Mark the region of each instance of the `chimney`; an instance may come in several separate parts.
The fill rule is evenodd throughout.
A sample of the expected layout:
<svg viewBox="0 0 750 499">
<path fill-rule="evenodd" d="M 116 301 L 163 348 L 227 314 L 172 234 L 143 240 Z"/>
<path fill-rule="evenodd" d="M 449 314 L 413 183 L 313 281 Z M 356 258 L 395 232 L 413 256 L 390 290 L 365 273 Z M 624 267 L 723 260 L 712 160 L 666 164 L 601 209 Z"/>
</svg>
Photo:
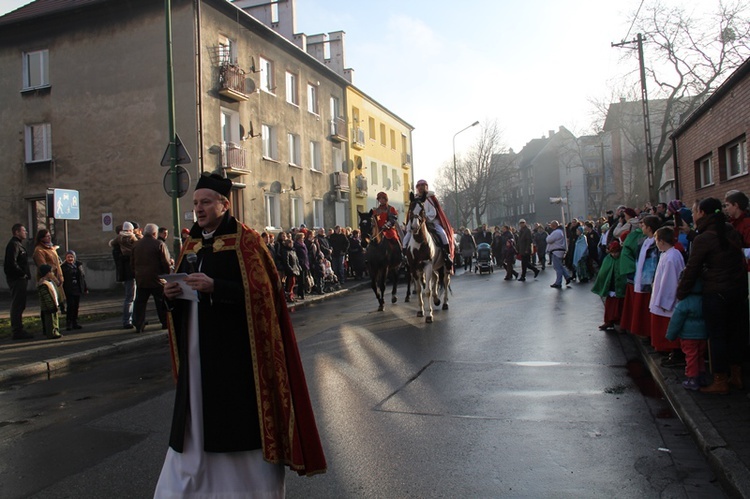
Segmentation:
<svg viewBox="0 0 750 499">
<path fill-rule="evenodd" d="M 549 130 L 549 137 L 550 139 L 553 135 L 554 137 L 555 132 L 554 130 Z"/>
</svg>

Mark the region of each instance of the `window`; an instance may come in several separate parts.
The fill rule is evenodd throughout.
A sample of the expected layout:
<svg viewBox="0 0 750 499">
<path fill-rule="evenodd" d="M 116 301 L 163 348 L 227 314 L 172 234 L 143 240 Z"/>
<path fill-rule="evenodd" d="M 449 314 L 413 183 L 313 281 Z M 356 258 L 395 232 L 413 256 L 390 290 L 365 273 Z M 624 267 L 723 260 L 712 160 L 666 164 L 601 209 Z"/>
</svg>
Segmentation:
<svg viewBox="0 0 750 499">
<path fill-rule="evenodd" d="M 289 164 L 297 166 L 301 165 L 301 157 L 300 136 L 292 133 L 288 133 L 289 157 Z"/>
<path fill-rule="evenodd" d="M 378 176 L 377 163 L 373 161 L 372 161 L 370 165 L 371 183 L 372 184 L 374 185 L 378 183 Z"/>
<path fill-rule="evenodd" d="M 28 125 L 25 128 L 25 147 L 26 163 L 30 163 L 48 161 L 52 160 L 51 151 L 51 125 L 48 123 Z"/>
<path fill-rule="evenodd" d="M 382 185 L 387 189 L 389 186 L 388 172 L 388 168 L 387 165 L 381 165 L 382 176 L 381 181 L 382 181 Z"/>
<path fill-rule="evenodd" d="M 390 131 L 390 143 L 391 149 L 396 150 L 396 139 L 395 132 L 392 128 Z"/>
<path fill-rule="evenodd" d="M 271 22 L 272 24 L 276 24 L 280 22 L 279 15 L 279 0 L 271 0 Z"/>
<path fill-rule="evenodd" d="M 726 165 L 726 172 L 727 180 L 748 173 L 746 139 L 743 138 L 725 147 Z"/>
<path fill-rule="evenodd" d="M 313 199 L 313 227 L 324 227 L 323 205 L 323 201 L 320 199 Z"/>
<path fill-rule="evenodd" d="M 286 101 L 294 105 L 299 105 L 299 97 L 297 81 L 297 75 L 286 71 Z"/>
<path fill-rule="evenodd" d="M 697 162 L 696 167 L 697 165 L 696 179 L 698 188 L 705 187 L 713 184 L 712 173 L 712 166 L 711 155 L 703 158 Z"/>
<path fill-rule="evenodd" d="M 262 57 L 259 58 L 260 68 L 260 89 L 269 93 L 274 93 L 275 89 L 274 68 L 273 62 Z"/>
<path fill-rule="evenodd" d="M 374 118 L 370 117 L 368 120 L 368 135 L 371 140 L 375 140 L 376 138 L 376 131 L 375 122 Z"/>
<path fill-rule="evenodd" d="M 245 220 L 244 215 L 244 198 L 242 194 L 242 189 L 232 189 L 230 198 L 231 204 L 231 214 L 239 221 L 244 223 Z"/>
<path fill-rule="evenodd" d="M 239 143 L 240 139 L 240 134 L 239 113 L 225 108 L 221 108 L 221 125 L 222 141 L 225 143 Z"/>
<path fill-rule="evenodd" d="M 291 205 L 291 227 L 298 227 L 304 222 L 303 203 L 302 199 L 298 197 L 290 197 Z"/>
<path fill-rule="evenodd" d="M 268 227 L 280 228 L 280 215 L 279 198 L 277 194 L 273 193 L 265 193 L 264 196 L 265 220 L 267 228 Z"/>
<path fill-rule="evenodd" d="M 277 137 L 275 128 L 269 125 L 264 124 L 262 127 L 262 135 L 263 157 L 269 159 L 278 160 Z"/>
<path fill-rule="evenodd" d="M 319 114 L 318 99 L 318 94 L 317 96 L 318 89 L 316 85 L 308 83 L 307 88 L 307 108 L 309 112 L 317 115 Z"/>
<path fill-rule="evenodd" d="M 234 44 L 232 40 L 223 36 L 219 36 L 219 61 L 221 66 L 232 64 L 236 62 L 236 55 L 234 52 Z"/>
<path fill-rule="evenodd" d="M 310 144 L 311 170 L 321 171 L 321 154 L 320 143 L 313 141 L 311 141 Z"/>
<path fill-rule="evenodd" d="M 48 49 L 38 51 L 23 53 L 23 89 L 25 90 L 49 86 L 49 75 L 48 71 L 49 67 L 48 54 Z"/>
<path fill-rule="evenodd" d="M 380 123 L 380 141 L 382 146 L 386 146 L 386 128 L 385 124 Z"/>
</svg>

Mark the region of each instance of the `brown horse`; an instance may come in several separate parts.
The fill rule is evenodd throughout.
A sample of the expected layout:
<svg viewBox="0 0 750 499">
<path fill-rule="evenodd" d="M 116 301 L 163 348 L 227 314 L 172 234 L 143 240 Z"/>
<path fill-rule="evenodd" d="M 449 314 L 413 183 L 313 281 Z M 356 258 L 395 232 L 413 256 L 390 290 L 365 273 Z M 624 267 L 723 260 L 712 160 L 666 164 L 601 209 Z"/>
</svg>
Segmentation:
<svg viewBox="0 0 750 499">
<path fill-rule="evenodd" d="M 360 220 L 359 225 L 363 240 L 366 244 L 365 253 L 366 263 L 371 280 L 372 288 L 379 303 L 378 311 L 384 311 L 384 298 L 386 278 L 390 277 L 393 283 L 392 292 L 392 303 L 397 303 L 397 288 L 398 272 L 402 263 L 402 254 L 400 245 L 397 240 L 391 240 L 383 236 L 378 227 L 374 214 L 372 210 L 365 213 L 359 213 Z M 407 301 L 410 290 L 407 288 Z"/>
<path fill-rule="evenodd" d="M 443 251 L 440 245 L 435 242 L 433 235 L 428 229 L 422 202 L 415 200 L 411 203 L 407 219 L 407 227 L 411 232 L 412 236 L 405 250 L 408 263 L 416 288 L 419 304 L 418 317 L 424 317 L 424 298 L 422 292 L 422 285 L 427 293 L 428 314 L 425 319 L 427 323 L 433 323 L 433 304 L 438 307 L 441 302 L 439 295 L 439 286 L 443 287 L 443 310 L 448 310 L 448 296 L 450 281 L 450 270 L 445 267 Z"/>
</svg>

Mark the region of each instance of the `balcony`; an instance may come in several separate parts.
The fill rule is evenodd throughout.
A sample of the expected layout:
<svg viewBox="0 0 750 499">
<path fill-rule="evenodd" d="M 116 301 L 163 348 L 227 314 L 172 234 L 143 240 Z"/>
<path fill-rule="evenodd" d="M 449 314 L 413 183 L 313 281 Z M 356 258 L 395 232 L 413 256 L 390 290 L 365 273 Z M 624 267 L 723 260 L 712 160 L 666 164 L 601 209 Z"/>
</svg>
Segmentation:
<svg viewBox="0 0 750 499">
<path fill-rule="evenodd" d="M 219 69 L 219 94 L 236 101 L 246 101 L 250 97 L 246 94 L 245 83 L 245 71 L 238 66 L 233 64 L 222 64 Z"/>
<path fill-rule="evenodd" d="M 226 169 L 228 173 L 246 174 L 250 173 L 249 166 L 247 162 L 247 151 L 235 143 L 227 142 L 229 143 L 223 143 L 221 149 L 221 162 L 222 168 Z"/>
<path fill-rule="evenodd" d="M 362 128 L 354 127 L 352 130 L 352 146 L 353 148 L 361 150 L 365 148 L 365 132 Z"/>
<path fill-rule="evenodd" d="M 411 165 L 411 155 L 408 153 L 402 153 L 402 166 L 407 166 Z"/>
<path fill-rule="evenodd" d="M 334 190 L 338 190 L 346 192 L 350 191 L 349 180 L 349 175 L 344 172 L 333 172 L 331 175 Z"/>
<path fill-rule="evenodd" d="M 344 119 L 340 117 L 330 120 L 330 138 L 335 141 L 339 142 L 343 142 L 347 141 L 346 127 L 346 123 Z"/>
<path fill-rule="evenodd" d="M 368 189 L 367 180 L 363 175 L 358 175 L 356 178 L 356 193 L 355 191 L 356 196 L 362 198 L 366 198 L 368 193 Z"/>
</svg>

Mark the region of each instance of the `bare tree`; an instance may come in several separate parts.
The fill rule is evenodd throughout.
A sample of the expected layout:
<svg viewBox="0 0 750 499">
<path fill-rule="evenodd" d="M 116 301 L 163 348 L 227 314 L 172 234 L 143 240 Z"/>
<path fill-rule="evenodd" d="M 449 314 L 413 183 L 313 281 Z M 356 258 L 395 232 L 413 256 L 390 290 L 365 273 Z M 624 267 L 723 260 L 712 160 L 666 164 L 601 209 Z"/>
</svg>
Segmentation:
<svg viewBox="0 0 750 499">
<path fill-rule="evenodd" d="M 642 13 L 634 15 L 633 28 L 645 36 L 644 50 L 647 75 L 650 80 L 656 83 L 656 88 L 649 87 L 649 98 L 664 99 L 664 110 L 658 120 L 651 119 L 651 126 L 653 131 L 654 183 L 648 194 L 651 200 L 657 199 L 664 168 L 671 159 L 672 154 L 669 136 L 682 119 L 695 110 L 750 54 L 750 5 L 744 0 L 732 0 L 719 3 L 715 12 L 707 17 L 702 13 L 688 10 L 684 7 L 667 7 L 662 0 L 654 0 Z M 635 174 L 634 180 L 645 176 L 645 164 L 639 174 Z M 629 56 L 636 57 L 635 51 L 630 51 Z M 634 185 L 634 193 L 639 190 Z"/>
<path fill-rule="evenodd" d="M 473 146 L 465 156 L 456 159 L 456 174 L 454 179 L 453 163 L 446 163 L 440 168 L 436 182 L 436 186 L 443 193 L 442 198 L 447 206 L 451 206 L 454 210 L 448 210 L 448 217 L 455 218 L 455 183 L 458 187 L 459 207 L 458 205 L 459 220 L 452 220 L 457 227 L 478 223 L 484 216 L 491 204 L 500 202 L 500 189 L 505 169 L 492 157 L 499 154 L 504 148 L 502 141 L 502 135 L 496 121 L 491 121 L 481 125 L 480 135 Z"/>
</svg>

